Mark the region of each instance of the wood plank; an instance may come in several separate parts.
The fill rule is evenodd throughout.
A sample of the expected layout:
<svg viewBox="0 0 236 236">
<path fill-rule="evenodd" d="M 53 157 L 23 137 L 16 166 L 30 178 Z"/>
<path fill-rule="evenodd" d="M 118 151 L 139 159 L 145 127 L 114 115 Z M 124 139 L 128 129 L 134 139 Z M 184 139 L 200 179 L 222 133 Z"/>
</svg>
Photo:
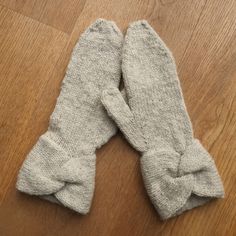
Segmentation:
<svg viewBox="0 0 236 236">
<path fill-rule="evenodd" d="M 198 215 L 197 210 L 191 215 L 188 213 L 176 221 L 176 225 L 185 228 L 189 234 L 192 229 L 191 225 L 198 216 L 198 223 L 193 224 L 199 228 L 198 233 L 201 235 L 223 235 L 226 231 L 230 235 L 235 235 L 236 231 L 235 218 L 236 212 L 236 208 L 231 206 L 236 205 L 236 190 L 231 186 L 235 186 L 236 166 L 234 159 L 236 148 L 236 138 L 235 140 L 236 127 L 235 123 L 236 117 L 236 101 L 235 97 L 236 91 L 236 75 L 235 71 L 236 63 L 236 50 L 234 46 L 236 39 L 236 26 L 234 18 L 236 11 L 236 3 L 232 1 L 208 1 L 203 11 L 200 19 L 189 44 L 181 60 L 179 68 L 180 76 L 187 106 L 190 113 L 193 123 L 194 130 L 196 135 L 213 156 L 224 183 L 226 195 L 225 199 L 211 204 L 207 207 L 200 209 Z M 175 227 L 172 234 L 177 234 L 179 227 Z M 199 217 L 201 210 L 203 214 Z M 205 228 L 200 226 L 205 224 Z"/>
<path fill-rule="evenodd" d="M 39 1 L 35 0 L 0 0 L 0 4 L 31 18 L 35 19 L 43 23 L 51 26 L 65 32 L 69 33 L 71 32 L 78 17 L 82 11 L 86 0 L 56 0 L 58 1 L 50 0 L 43 0 Z"/>
</svg>

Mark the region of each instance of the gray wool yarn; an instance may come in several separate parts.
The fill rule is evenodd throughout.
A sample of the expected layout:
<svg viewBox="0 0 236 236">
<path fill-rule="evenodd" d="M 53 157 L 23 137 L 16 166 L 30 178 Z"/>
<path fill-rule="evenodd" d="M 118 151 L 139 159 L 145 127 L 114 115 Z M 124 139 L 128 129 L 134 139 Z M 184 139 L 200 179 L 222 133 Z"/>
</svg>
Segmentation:
<svg viewBox="0 0 236 236">
<path fill-rule="evenodd" d="M 111 87 L 103 92 L 102 101 L 109 114 L 114 120 L 132 145 L 142 153 L 140 161 L 144 183 L 151 200 L 163 220 L 179 214 L 186 210 L 190 209 L 203 204 L 214 198 L 220 198 L 224 196 L 223 186 L 213 160 L 210 155 L 203 147 L 198 140 L 194 138 L 190 120 L 186 110 L 177 74 L 174 60 L 170 52 L 164 43 L 157 34 L 146 21 L 139 21 L 130 25 L 127 32 L 123 48 L 122 63 L 122 68 L 125 88 L 128 101 L 128 105 L 126 104 L 117 88 Z"/>
<path fill-rule="evenodd" d="M 110 86 L 118 87 L 121 73 L 121 49 L 123 41 L 122 34 L 113 22 L 101 19 L 97 19 L 83 34 L 74 48 L 54 111 L 50 118 L 50 124 L 47 132 L 41 136 L 23 164 L 19 173 L 17 183 L 17 189 L 23 192 L 33 195 L 38 195 L 51 201 L 59 203 L 76 211 L 82 214 L 86 214 L 90 208 L 94 190 L 95 172 L 96 159 L 95 150 L 105 143 L 115 134 L 117 129 L 112 120 L 108 117 L 104 108 L 100 100 L 101 92 L 105 87 Z"/>
</svg>

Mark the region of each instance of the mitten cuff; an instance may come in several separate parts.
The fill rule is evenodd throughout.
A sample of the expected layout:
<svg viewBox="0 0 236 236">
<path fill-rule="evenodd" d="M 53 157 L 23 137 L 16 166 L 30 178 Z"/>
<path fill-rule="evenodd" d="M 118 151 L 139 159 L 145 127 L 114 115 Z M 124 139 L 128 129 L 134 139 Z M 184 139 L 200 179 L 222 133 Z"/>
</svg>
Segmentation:
<svg viewBox="0 0 236 236">
<path fill-rule="evenodd" d="M 42 135 L 21 167 L 18 177 L 16 186 L 19 191 L 32 195 L 37 195 L 45 199 L 61 204 L 74 210 L 82 214 L 86 214 L 89 210 L 94 190 L 95 166 L 95 153 L 87 154 L 78 154 L 78 157 L 71 157 L 60 142 L 55 140 L 49 132 Z"/>
<path fill-rule="evenodd" d="M 168 150 L 150 151 L 144 154 L 141 159 L 141 166 L 145 184 L 149 195 L 155 207 L 163 220 L 180 214 L 185 211 L 203 204 L 214 198 L 222 198 L 224 195 L 224 189 L 213 160 L 207 151 L 203 147 L 198 140 L 194 140 L 186 149 L 185 152 L 181 155 L 175 152 L 168 152 Z"/>
</svg>

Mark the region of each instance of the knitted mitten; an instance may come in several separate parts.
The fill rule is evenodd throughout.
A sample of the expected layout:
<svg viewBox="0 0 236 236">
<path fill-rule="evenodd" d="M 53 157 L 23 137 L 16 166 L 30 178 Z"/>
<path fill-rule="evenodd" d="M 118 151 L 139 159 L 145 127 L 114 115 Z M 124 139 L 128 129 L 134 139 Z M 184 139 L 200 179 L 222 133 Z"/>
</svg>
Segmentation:
<svg viewBox="0 0 236 236">
<path fill-rule="evenodd" d="M 58 97 L 55 109 L 51 116 L 48 131 L 40 137 L 38 141 L 29 154 L 19 173 L 17 184 L 17 189 L 23 192 L 34 195 L 39 195 L 46 199 L 60 203 L 82 214 L 86 214 L 89 211 L 94 190 L 95 170 L 96 159 L 95 150 L 108 141 L 115 133 L 117 129 L 114 124 L 107 115 L 105 110 L 100 100 L 101 92 L 107 86 L 119 86 L 121 70 L 121 50 L 123 39 L 122 35 L 115 23 L 105 20 L 99 19 L 88 28 L 82 35 L 75 47 L 62 85 L 60 96 Z"/>
<path fill-rule="evenodd" d="M 209 154 L 203 147 L 198 140 L 194 139 L 190 120 L 184 102 L 181 91 L 174 61 L 170 52 L 166 46 L 156 33 L 146 21 L 139 21 L 130 25 L 125 39 L 122 58 L 122 67 L 125 87 L 128 101 L 128 105 L 123 100 L 117 88 L 111 88 L 107 89 L 103 92 L 102 101 L 109 114 L 116 122 L 126 137 L 135 148 L 142 153 L 141 160 L 141 168 L 144 181 L 147 191 L 152 202 L 162 218 L 165 219 L 202 204 L 213 198 L 223 197 L 224 193 L 222 184 L 213 160 Z"/>
</svg>

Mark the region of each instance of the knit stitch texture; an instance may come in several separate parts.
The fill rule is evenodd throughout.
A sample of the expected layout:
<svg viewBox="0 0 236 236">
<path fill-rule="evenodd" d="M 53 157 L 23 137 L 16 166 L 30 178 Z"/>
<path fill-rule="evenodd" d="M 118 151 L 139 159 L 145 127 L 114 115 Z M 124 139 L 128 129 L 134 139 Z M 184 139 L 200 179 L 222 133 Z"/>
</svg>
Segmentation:
<svg viewBox="0 0 236 236">
<path fill-rule="evenodd" d="M 192 208 L 203 204 L 214 198 L 221 198 L 224 194 L 222 183 L 213 160 L 210 155 L 203 147 L 198 140 L 194 138 L 190 120 L 185 106 L 176 70 L 175 62 L 169 50 L 157 34 L 146 21 L 139 21 L 130 25 L 127 32 L 123 48 L 122 63 L 122 69 L 128 105 L 124 101 L 118 89 L 114 87 L 107 89 L 103 92 L 102 101 L 109 114 L 114 120 L 132 145 L 142 153 L 140 161 L 144 183 L 151 200 L 163 220 L 172 217 Z"/>
<path fill-rule="evenodd" d="M 95 167 L 96 161 L 95 150 L 105 143 L 115 134 L 117 129 L 113 122 L 107 115 L 105 110 L 100 101 L 101 91 L 108 86 L 118 87 L 119 85 L 121 70 L 121 50 L 123 39 L 122 34 L 114 23 L 106 20 L 98 19 L 82 35 L 74 49 L 62 85 L 60 96 L 58 97 L 55 109 L 51 116 L 48 131 L 40 137 L 38 141 L 29 154 L 20 171 L 18 176 L 17 189 L 23 192 L 33 195 L 38 195 L 48 200 L 62 204 L 82 214 L 87 214 L 90 208 L 94 190 L 95 172 Z"/>
</svg>

